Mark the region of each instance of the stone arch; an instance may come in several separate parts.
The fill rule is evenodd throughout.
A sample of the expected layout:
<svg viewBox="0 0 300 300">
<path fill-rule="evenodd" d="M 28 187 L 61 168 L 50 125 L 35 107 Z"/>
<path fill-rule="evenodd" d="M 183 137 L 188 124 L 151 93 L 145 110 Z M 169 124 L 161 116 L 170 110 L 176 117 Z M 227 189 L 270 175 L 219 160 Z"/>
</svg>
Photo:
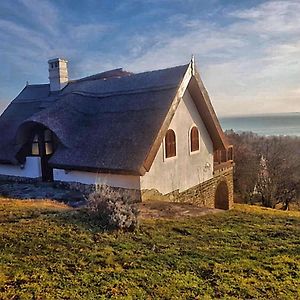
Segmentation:
<svg viewBox="0 0 300 300">
<path fill-rule="evenodd" d="M 218 183 L 217 188 L 215 194 L 215 208 L 227 210 L 229 209 L 229 191 L 228 186 L 226 180 L 223 180 Z"/>
</svg>

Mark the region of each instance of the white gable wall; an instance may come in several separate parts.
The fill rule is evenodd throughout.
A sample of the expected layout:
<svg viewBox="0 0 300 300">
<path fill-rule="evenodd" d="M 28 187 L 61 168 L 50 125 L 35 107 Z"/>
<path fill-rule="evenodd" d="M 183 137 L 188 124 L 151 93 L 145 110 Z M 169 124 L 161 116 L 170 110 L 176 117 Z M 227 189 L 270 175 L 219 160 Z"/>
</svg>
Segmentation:
<svg viewBox="0 0 300 300">
<path fill-rule="evenodd" d="M 1 164 L 0 167 L 0 175 L 14 176 L 32 178 L 38 178 L 42 176 L 41 173 L 41 168 L 40 157 L 27 157 L 25 163 L 21 169 L 21 165 L 9 165 Z"/>
<path fill-rule="evenodd" d="M 141 189 L 155 189 L 164 194 L 171 192 L 178 189 L 180 192 L 188 189 L 213 177 L 213 145 L 212 141 L 192 99 L 187 89 L 179 105 L 169 127 L 174 130 L 176 137 L 176 157 L 168 158 L 164 158 L 164 141 L 161 145 L 151 167 L 150 171 L 145 174 L 141 179 Z M 198 152 L 190 153 L 190 130 L 193 126 L 197 126 L 199 133 L 200 149 Z"/>
</svg>

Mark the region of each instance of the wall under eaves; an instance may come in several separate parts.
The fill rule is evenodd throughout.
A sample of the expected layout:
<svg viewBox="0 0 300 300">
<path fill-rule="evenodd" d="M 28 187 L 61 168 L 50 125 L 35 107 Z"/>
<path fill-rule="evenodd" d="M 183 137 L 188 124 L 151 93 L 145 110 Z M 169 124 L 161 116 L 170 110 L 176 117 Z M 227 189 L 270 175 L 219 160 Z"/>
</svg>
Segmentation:
<svg viewBox="0 0 300 300">
<path fill-rule="evenodd" d="M 38 157 L 27 157 L 25 162 L 23 166 L 17 165 L 0 164 L 0 175 L 10 176 L 29 178 L 39 178 L 42 176 L 41 173 L 41 167 L 40 158 Z"/>
<path fill-rule="evenodd" d="M 115 191 L 118 193 L 122 194 L 127 201 L 137 202 L 141 201 L 140 182 L 140 176 L 124 175 L 117 174 L 99 173 L 87 172 L 74 170 L 70 170 L 53 169 L 54 176 L 54 180 L 61 185 L 73 190 L 77 190 L 83 193 L 87 197 L 93 192 L 102 186 L 108 186 L 112 188 L 111 190 Z"/>
<path fill-rule="evenodd" d="M 140 189 L 140 181 L 139 176 L 125 175 L 110 174 L 102 173 L 98 173 L 88 172 L 73 170 L 54 169 L 53 172 L 55 181 L 68 182 L 76 182 L 88 185 L 108 185 L 108 186 L 124 188 L 129 189 Z"/>
</svg>

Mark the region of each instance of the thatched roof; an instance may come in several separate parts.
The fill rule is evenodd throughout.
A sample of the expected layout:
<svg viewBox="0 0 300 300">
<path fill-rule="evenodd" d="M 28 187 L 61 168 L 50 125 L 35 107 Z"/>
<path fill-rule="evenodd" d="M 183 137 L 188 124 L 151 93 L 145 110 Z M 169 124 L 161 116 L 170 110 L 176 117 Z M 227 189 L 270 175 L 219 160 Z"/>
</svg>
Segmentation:
<svg viewBox="0 0 300 300">
<path fill-rule="evenodd" d="M 59 141 L 58 147 L 50 160 L 50 164 L 57 168 L 65 168 L 117 173 L 142 174 L 144 162 L 150 151 L 156 151 L 153 146 L 171 109 L 173 102 L 184 77 L 191 66 L 190 64 L 156 71 L 134 74 L 118 69 L 72 81 L 60 92 L 51 93 L 48 84 L 26 86 L 20 94 L 11 103 L 0 118 L 0 162 L 17 163 L 16 154 L 22 145 L 17 138 L 17 132 L 24 126 L 30 122 L 42 124 L 54 132 Z"/>
</svg>

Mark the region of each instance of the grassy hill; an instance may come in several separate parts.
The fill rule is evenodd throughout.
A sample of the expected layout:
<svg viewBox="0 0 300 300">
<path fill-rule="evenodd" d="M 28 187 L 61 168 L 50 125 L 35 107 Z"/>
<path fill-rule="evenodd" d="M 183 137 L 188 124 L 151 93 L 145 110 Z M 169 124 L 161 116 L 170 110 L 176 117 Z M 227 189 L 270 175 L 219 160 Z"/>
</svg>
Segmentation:
<svg viewBox="0 0 300 300">
<path fill-rule="evenodd" d="M 284 212 L 244 205 L 236 205 L 234 210 L 189 219 L 167 220 L 142 220 L 139 230 L 134 233 L 105 233 L 95 224 L 89 221 L 85 212 L 73 210 L 61 204 L 44 201 L 17 201 L 1 199 L 0 204 L 0 299 L 102 299 L 155 299 L 300 299 L 300 212 Z"/>
</svg>

